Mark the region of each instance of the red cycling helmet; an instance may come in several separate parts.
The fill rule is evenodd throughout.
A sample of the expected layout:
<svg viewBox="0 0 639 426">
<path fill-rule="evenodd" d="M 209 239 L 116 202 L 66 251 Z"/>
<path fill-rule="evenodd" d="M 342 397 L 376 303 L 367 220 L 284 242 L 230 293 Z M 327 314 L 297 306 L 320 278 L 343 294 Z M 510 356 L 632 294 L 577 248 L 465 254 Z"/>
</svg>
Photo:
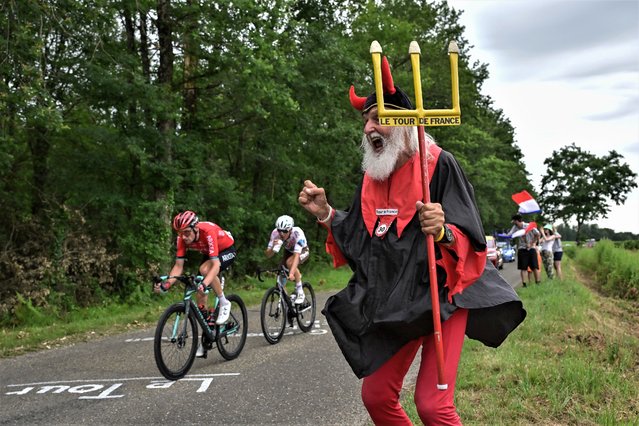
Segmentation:
<svg viewBox="0 0 639 426">
<path fill-rule="evenodd" d="M 173 228 L 178 232 L 190 227 L 195 228 L 199 220 L 196 214 L 192 211 L 186 211 L 183 212 L 176 215 L 173 221 Z"/>
</svg>

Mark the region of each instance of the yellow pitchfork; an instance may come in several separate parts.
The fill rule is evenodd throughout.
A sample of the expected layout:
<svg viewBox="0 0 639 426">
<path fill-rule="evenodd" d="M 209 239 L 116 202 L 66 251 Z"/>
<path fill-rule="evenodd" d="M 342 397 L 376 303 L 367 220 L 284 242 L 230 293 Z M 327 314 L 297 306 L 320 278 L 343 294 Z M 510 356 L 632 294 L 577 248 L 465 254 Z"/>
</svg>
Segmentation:
<svg viewBox="0 0 639 426">
<path fill-rule="evenodd" d="M 422 174 L 422 194 L 424 203 L 430 203 L 430 195 L 428 177 L 427 151 L 425 143 L 424 126 L 448 126 L 461 124 L 460 118 L 458 64 L 458 56 L 459 50 L 456 42 L 451 41 L 448 50 L 450 58 L 453 108 L 447 110 L 441 109 L 425 110 L 423 104 L 419 59 L 421 51 L 417 41 L 410 42 L 409 53 L 411 57 L 416 103 L 416 110 L 387 110 L 384 105 L 381 66 L 382 47 L 377 41 L 373 41 L 370 48 L 373 64 L 378 113 L 380 124 L 386 126 L 417 126 Z M 437 387 L 440 391 L 448 388 L 444 375 L 444 354 L 441 328 L 440 309 L 435 258 L 434 237 L 430 234 L 426 236 L 432 306 L 438 379 Z"/>
</svg>

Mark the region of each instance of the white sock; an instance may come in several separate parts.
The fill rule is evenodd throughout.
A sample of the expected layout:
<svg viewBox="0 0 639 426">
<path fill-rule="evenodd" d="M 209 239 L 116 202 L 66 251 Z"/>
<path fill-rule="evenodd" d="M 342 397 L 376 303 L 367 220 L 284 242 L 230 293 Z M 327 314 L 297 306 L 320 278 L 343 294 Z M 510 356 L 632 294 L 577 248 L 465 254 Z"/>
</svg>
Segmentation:
<svg viewBox="0 0 639 426">
<path fill-rule="evenodd" d="M 220 305 L 226 305 L 230 303 L 226 298 L 224 294 L 223 294 L 219 296 L 218 297 Z"/>
<path fill-rule="evenodd" d="M 296 289 L 297 293 L 303 293 L 302 281 L 301 283 L 301 281 L 297 283 L 296 284 Z"/>
</svg>

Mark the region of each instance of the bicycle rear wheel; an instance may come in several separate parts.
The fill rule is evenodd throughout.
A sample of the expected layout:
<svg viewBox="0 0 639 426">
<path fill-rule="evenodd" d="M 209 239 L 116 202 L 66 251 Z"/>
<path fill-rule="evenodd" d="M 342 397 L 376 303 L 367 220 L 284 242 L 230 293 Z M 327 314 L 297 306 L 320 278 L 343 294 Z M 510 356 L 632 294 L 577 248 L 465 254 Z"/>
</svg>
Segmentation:
<svg viewBox="0 0 639 426">
<path fill-rule="evenodd" d="M 185 376 L 191 367 L 194 361 L 198 342 L 198 331 L 196 321 L 191 312 L 187 319 L 185 315 L 185 303 L 176 303 L 165 310 L 157 324 L 154 341 L 154 352 L 156 364 L 159 370 L 164 377 L 170 380 L 177 380 Z"/>
<path fill-rule="evenodd" d="M 261 326 L 264 336 L 268 343 L 275 344 L 279 342 L 283 335 L 286 323 L 287 315 L 287 308 L 279 289 L 275 287 L 271 287 L 266 292 L 262 300 L 260 314 L 261 322 Z"/>
<path fill-rule="evenodd" d="M 224 324 L 216 326 L 217 338 L 217 346 L 220 353 L 225 360 L 231 360 L 237 358 L 241 352 L 246 342 L 248 328 L 248 322 L 247 311 L 243 301 L 239 296 L 234 294 L 226 297 L 231 303 L 231 310 L 229 320 Z"/>
<path fill-rule="evenodd" d="M 314 291 L 309 282 L 303 282 L 303 290 L 305 295 L 305 299 L 303 303 L 295 306 L 297 319 L 299 327 L 303 332 L 309 332 L 312 328 L 314 324 L 316 315 L 316 300 Z"/>
</svg>

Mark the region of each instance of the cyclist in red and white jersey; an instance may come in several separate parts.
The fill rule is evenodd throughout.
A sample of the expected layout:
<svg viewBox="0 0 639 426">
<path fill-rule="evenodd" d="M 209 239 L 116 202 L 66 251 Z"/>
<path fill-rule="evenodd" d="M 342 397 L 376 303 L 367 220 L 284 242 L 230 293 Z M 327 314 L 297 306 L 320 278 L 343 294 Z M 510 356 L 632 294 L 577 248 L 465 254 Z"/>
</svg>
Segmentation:
<svg viewBox="0 0 639 426">
<path fill-rule="evenodd" d="M 190 210 L 177 214 L 173 221 L 173 228 L 178 232 L 176 261 L 169 275 L 178 276 L 182 274 L 187 250 L 195 250 L 203 254 L 203 259 L 198 271 L 204 278 L 198 290 L 197 298 L 198 306 L 208 310 L 208 296 L 205 291 L 212 287 L 219 299 L 219 312 L 216 322 L 219 326 L 228 320 L 230 314 L 231 304 L 225 297 L 218 274 L 226 269 L 234 262 L 236 255 L 236 250 L 234 246 L 234 240 L 230 232 L 224 230 L 217 224 L 210 222 L 200 222 L 196 214 Z M 165 292 L 174 283 L 176 279 L 169 279 L 156 285 L 154 291 L 159 292 Z"/>
<path fill-rule="evenodd" d="M 302 276 L 298 266 L 302 264 L 308 259 L 309 251 L 306 238 L 302 229 L 294 226 L 294 222 L 293 218 L 287 215 L 282 215 L 276 221 L 276 226 L 271 233 L 265 254 L 269 258 L 279 252 L 283 245 L 285 249 L 281 263 L 289 269 L 289 275 L 288 279 L 296 283 L 296 294 L 294 300 L 294 304 L 300 304 L 304 301 L 305 297 L 302 286 Z"/>
</svg>

